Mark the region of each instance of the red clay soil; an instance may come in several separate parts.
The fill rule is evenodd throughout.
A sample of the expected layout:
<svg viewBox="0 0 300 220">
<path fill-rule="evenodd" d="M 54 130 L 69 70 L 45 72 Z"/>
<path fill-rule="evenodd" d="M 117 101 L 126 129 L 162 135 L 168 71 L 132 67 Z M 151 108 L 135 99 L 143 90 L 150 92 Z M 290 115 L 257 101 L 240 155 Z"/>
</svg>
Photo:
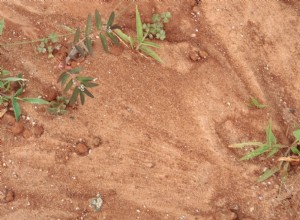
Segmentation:
<svg viewBox="0 0 300 220">
<path fill-rule="evenodd" d="M 173 17 L 166 27 L 167 39 L 158 43 L 162 46 L 157 52 L 165 62 L 160 64 L 135 52 L 124 46 L 111 48 L 110 54 L 104 53 L 98 41 L 94 43 L 94 55 L 77 64 L 84 68 L 83 74 L 98 78 L 99 86 L 91 89 L 96 98 L 86 100 L 86 104 L 70 110 L 64 116 L 52 116 L 43 107 L 22 103 L 22 119 L 19 124 L 15 124 L 12 112 L 6 113 L 0 120 L 0 220 L 45 219 L 193 219 L 215 220 L 300 219 L 300 174 L 298 166 L 292 169 L 288 179 L 279 192 L 281 177 L 277 175 L 262 183 L 255 182 L 265 168 L 276 164 L 276 157 L 272 160 L 256 159 L 242 162 L 238 159 L 249 151 L 227 148 L 230 144 L 253 140 L 264 141 L 264 131 L 269 119 L 272 119 L 274 132 L 281 143 L 288 144 L 287 129 L 299 123 L 300 43 L 300 4 L 298 0 L 260 1 L 179 0 L 175 1 L 146 1 L 137 1 L 143 21 L 149 21 L 153 12 L 171 11 Z M 58 25 L 66 25 L 71 27 L 84 26 L 87 15 L 98 9 L 106 20 L 115 9 L 118 24 L 124 27 L 126 33 L 135 33 L 135 6 L 128 1 L 57 0 L 45 1 L 14 0 L 0 2 L 0 17 L 5 19 L 6 25 L 0 42 L 14 42 L 40 38 L 54 32 L 65 33 Z M 58 68 L 59 58 L 48 59 L 46 55 L 36 53 L 36 44 L 0 48 L 0 65 L 15 74 L 22 72 L 29 81 L 25 96 L 30 97 L 53 95 L 53 86 L 62 91 L 56 81 L 62 70 Z M 248 107 L 249 96 L 257 97 L 269 107 L 263 109 L 252 109 Z M 90 200 L 99 193 L 104 203 L 98 213 L 90 206 Z M 71 37 L 61 40 L 62 45 L 72 41 Z"/>
</svg>

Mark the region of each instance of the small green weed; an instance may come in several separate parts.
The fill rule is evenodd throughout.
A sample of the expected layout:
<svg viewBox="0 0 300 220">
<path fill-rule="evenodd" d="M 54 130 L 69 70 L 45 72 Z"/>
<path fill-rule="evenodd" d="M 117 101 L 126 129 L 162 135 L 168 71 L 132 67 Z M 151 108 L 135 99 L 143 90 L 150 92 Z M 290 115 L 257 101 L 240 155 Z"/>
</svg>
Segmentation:
<svg viewBox="0 0 300 220">
<path fill-rule="evenodd" d="M 49 108 L 47 109 L 49 113 L 53 114 L 54 115 L 63 115 L 67 113 L 67 106 L 69 101 L 68 100 L 65 96 L 58 96 L 57 95 L 56 100 L 50 102 Z"/>
<path fill-rule="evenodd" d="M 0 35 L 2 35 L 4 26 L 5 24 L 4 19 L 1 19 L 0 22 Z"/>
<path fill-rule="evenodd" d="M 62 47 L 61 46 L 58 42 L 58 35 L 54 33 L 51 33 L 47 38 L 43 38 L 40 43 L 37 47 L 37 51 L 40 53 L 46 53 L 48 54 L 48 58 L 53 58 L 53 52 L 54 50 L 58 50 Z"/>
<path fill-rule="evenodd" d="M 166 38 L 166 34 L 164 28 L 164 24 L 169 22 L 169 21 L 172 16 L 170 12 L 164 12 L 160 14 L 153 14 L 152 17 L 152 23 L 144 23 L 142 27 L 143 27 L 144 35 L 151 39 L 152 39 L 155 37 L 157 39 L 163 40 Z"/>
<path fill-rule="evenodd" d="M 264 108 L 268 106 L 266 105 L 265 105 L 259 102 L 259 100 L 251 96 L 250 97 L 250 102 L 248 106 L 250 107 L 254 107 L 259 109 L 263 109 Z"/>
<path fill-rule="evenodd" d="M 67 105 L 73 105 L 77 100 L 79 96 L 80 98 L 81 104 L 84 105 L 85 101 L 85 97 L 88 96 L 92 98 L 94 98 L 93 94 L 87 89 L 98 86 L 98 84 L 94 82 L 97 79 L 90 77 L 82 76 L 78 76 L 79 73 L 82 69 L 78 67 L 64 72 L 59 76 L 58 82 L 62 84 L 61 85 L 63 88 L 63 92 L 66 96 L 69 90 L 73 89 L 72 95 L 66 102 L 66 98 L 62 99 L 62 97 L 59 102 L 53 103 L 54 106 L 50 108 L 56 108 L 59 106 L 63 108 L 67 101 Z"/>
<path fill-rule="evenodd" d="M 114 30 L 114 31 L 123 41 L 131 46 L 131 48 L 141 52 L 151 57 L 161 63 L 163 63 L 162 62 L 161 58 L 149 47 L 159 48 L 160 47 L 158 44 L 145 40 L 148 35 L 143 32 L 143 28 L 141 19 L 140 14 L 138 10 L 138 8 L 136 5 L 136 30 L 137 34 L 136 39 L 133 38 L 129 36 L 124 33 L 119 29 Z"/>
<path fill-rule="evenodd" d="M 22 74 L 19 74 L 15 77 L 9 77 L 7 76 L 11 73 L 7 70 L 1 69 L 0 72 L 0 105 L 7 109 L 9 105 L 11 105 L 13 109 L 16 120 L 19 121 L 21 113 L 20 104 L 19 106 L 19 101 L 22 101 L 27 102 L 33 104 L 42 104 L 46 105 L 50 103 L 40 98 L 32 98 L 20 97 L 25 91 L 25 83 L 27 80 L 23 78 Z M 13 83 L 15 85 L 12 87 Z"/>
<path fill-rule="evenodd" d="M 293 131 L 294 141 L 290 146 L 286 146 L 282 144 L 277 143 L 277 139 L 272 131 L 272 125 L 270 121 L 266 131 L 266 143 L 258 142 L 248 142 L 235 144 L 228 146 L 234 148 L 242 148 L 247 146 L 251 146 L 256 147 L 256 149 L 242 157 L 240 160 L 247 160 L 252 159 L 259 156 L 263 154 L 267 154 L 266 159 L 273 157 L 282 150 L 286 149 L 284 155 L 278 159 L 278 163 L 274 168 L 268 169 L 259 177 L 257 181 L 260 182 L 264 181 L 272 176 L 277 172 L 281 171 L 282 176 L 282 180 L 287 179 L 288 171 L 292 162 L 300 162 L 300 152 L 298 148 L 300 144 L 300 129 L 295 130 Z"/>
</svg>

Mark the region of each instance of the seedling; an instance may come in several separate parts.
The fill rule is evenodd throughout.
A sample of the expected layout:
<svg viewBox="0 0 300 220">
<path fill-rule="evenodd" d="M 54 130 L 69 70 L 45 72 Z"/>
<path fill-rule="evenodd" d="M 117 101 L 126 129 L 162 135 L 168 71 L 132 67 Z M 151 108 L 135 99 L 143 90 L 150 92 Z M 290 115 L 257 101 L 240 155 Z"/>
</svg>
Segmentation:
<svg viewBox="0 0 300 220">
<path fill-rule="evenodd" d="M 20 97 L 24 92 L 25 83 L 27 80 L 23 78 L 22 74 L 19 74 L 15 77 L 6 77 L 10 74 L 8 70 L 1 70 L 0 73 L 0 105 L 4 106 L 4 109 L 8 110 L 7 109 L 9 105 L 11 105 L 14 112 L 15 117 L 17 121 L 19 121 L 21 113 L 20 104 L 19 106 L 19 101 L 22 101 L 27 102 L 33 104 L 42 104 L 46 105 L 50 103 L 40 98 L 26 98 Z M 18 89 L 15 91 L 12 87 L 12 83 L 16 83 Z"/>
<path fill-rule="evenodd" d="M 69 101 L 65 96 L 60 96 L 56 97 L 56 100 L 50 102 L 49 108 L 47 109 L 49 113 L 56 115 L 63 115 L 68 112 L 67 111 L 67 109 L 66 111 L 67 105 Z"/>
<path fill-rule="evenodd" d="M 41 42 L 37 47 L 37 51 L 40 53 L 46 53 L 48 54 L 48 58 L 53 58 L 53 51 L 55 50 L 59 50 L 61 47 L 61 45 L 57 43 L 58 41 L 58 35 L 54 33 L 50 34 L 49 35 L 47 38 L 43 38 Z"/>
<path fill-rule="evenodd" d="M 132 49 L 134 49 L 143 53 L 151 57 L 161 63 L 163 63 L 161 59 L 150 47 L 158 48 L 161 47 L 157 44 L 146 40 L 146 36 L 147 37 L 150 30 L 149 30 L 145 33 L 143 32 L 143 28 L 141 19 L 140 14 L 138 10 L 138 8 L 136 5 L 136 30 L 137 34 L 136 39 L 133 38 L 129 36 L 124 33 L 119 29 L 114 30 L 114 31 L 125 43 L 130 45 Z"/>
<path fill-rule="evenodd" d="M 101 16 L 98 10 L 95 10 L 95 22 L 96 30 L 94 33 L 92 27 L 92 16 L 90 13 L 87 18 L 86 25 L 84 33 L 81 33 L 79 26 L 74 35 L 74 40 L 72 46 L 72 48 L 68 54 L 65 61 L 66 64 L 69 64 L 70 61 L 75 59 L 79 56 L 85 57 L 88 54 L 93 56 L 92 40 L 92 36 L 95 35 L 99 36 L 104 50 L 106 52 L 108 52 L 108 48 L 107 37 L 113 42 L 111 43 L 118 45 L 120 40 L 114 35 L 113 36 L 112 30 L 120 27 L 114 23 L 115 14 L 113 11 L 110 15 L 108 20 L 105 25 L 101 20 Z"/>
<path fill-rule="evenodd" d="M 263 109 L 264 108 L 268 106 L 266 105 L 265 105 L 259 102 L 259 100 L 251 96 L 250 97 L 250 102 L 248 106 L 250 107 L 254 107 L 259 109 Z"/>
<path fill-rule="evenodd" d="M 144 36 L 145 34 L 148 38 L 153 39 L 154 37 L 157 39 L 163 40 L 166 38 L 166 34 L 164 28 L 164 24 L 169 22 L 169 21 L 172 16 L 170 12 L 164 12 L 160 14 L 153 14 L 152 17 L 152 23 L 144 23 L 143 26 Z"/>
<path fill-rule="evenodd" d="M 0 35 L 2 35 L 4 26 L 5 25 L 4 20 L 5 19 L 1 19 L 0 22 Z"/>
<path fill-rule="evenodd" d="M 278 163 L 274 168 L 268 169 L 259 177 L 257 181 L 260 182 L 264 181 L 272 176 L 277 172 L 281 171 L 282 181 L 284 181 L 287 177 L 289 168 L 291 164 L 300 163 L 300 152 L 298 148 L 300 144 L 300 129 L 294 130 L 293 135 L 295 140 L 290 146 L 286 146 L 282 144 L 277 143 L 277 139 L 272 131 L 272 125 L 270 121 L 266 131 L 266 143 L 258 142 L 248 142 L 235 144 L 228 146 L 234 148 L 242 148 L 248 146 L 252 146 L 256 148 L 256 149 L 242 157 L 240 160 L 249 160 L 264 154 L 267 154 L 266 159 L 274 157 L 278 153 L 285 149 L 286 150 L 282 157 L 278 158 Z"/>
<path fill-rule="evenodd" d="M 73 105 L 77 100 L 79 96 L 80 98 L 81 104 L 84 105 L 85 101 L 85 97 L 86 95 L 92 98 L 94 98 L 94 97 L 88 89 L 99 85 L 95 83 L 96 79 L 91 77 L 81 76 L 76 75 L 82 70 L 78 67 L 62 73 L 57 81 L 62 84 L 61 85 L 63 88 L 63 94 L 67 94 L 69 90 L 73 88 L 73 91 L 71 96 L 67 104 L 68 105 Z"/>
</svg>

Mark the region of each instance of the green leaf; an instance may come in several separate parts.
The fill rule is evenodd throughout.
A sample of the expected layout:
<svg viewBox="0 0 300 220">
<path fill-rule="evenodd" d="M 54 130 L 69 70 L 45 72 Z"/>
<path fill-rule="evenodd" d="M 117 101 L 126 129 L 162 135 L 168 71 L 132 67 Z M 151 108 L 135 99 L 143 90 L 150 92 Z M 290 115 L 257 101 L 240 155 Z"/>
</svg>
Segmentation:
<svg viewBox="0 0 300 220">
<path fill-rule="evenodd" d="M 101 16 L 98 10 L 95 10 L 95 14 L 96 26 L 97 30 L 100 30 L 98 31 L 102 30 L 102 25 Z"/>
<path fill-rule="evenodd" d="M 59 25 L 57 26 L 69 32 L 70 33 L 75 33 L 75 30 L 68 26 L 64 25 Z"/>
<path fill-rule="evenodd" d="M 87 95 L 92 98 L 94 98 L 94 97 L 87 89 L 86 87 L 83 92 Z"/>
<path fill-rule="evenodd" d="M 88 82 L 94 80 L 94 78 L 92 77 L 85 77 L 80 76 L 76 77 L 76 79 L 77 80 L 81 82 Z"/>
<path fill-rule="evenodd" d="M 110 15 L 110 16 L 107 23 L 107 27 L 110 29 L 113 24 L 115 16 L 115 14 L 113 11 Z"/>
<path fill-rule="evenodd" d="M 260 155 L 266 152 L 270 147 L 267 145 L 262 145 L 262 146 L 251 152 L 240 159 L 241 160 L 246 160 L 251 159 Z"/>
<path fill-rule="evenodd" d="M 0 88 L 4 88 L 4 84 L 1 80 L 0 83 Z M 0 95 L 0 97 L 1 97 L 1 96 Z"/>
<path fill-rule="evenodd" d="M 0 35 L 2 35 L 4 26 L 5 26 L 4 18 L 0 20 Z"/>
<path fill-rule="evenodd" d="M 147 55 L 151 57 L 157 61 L 161 63 L 162 63 L 162 61 L 160 57 L 152 50 L 149 48 L 145 46 L 141 46 L 140 49 L 142 51 Z"/>
<path fill-rule="evenodd" d="M 73 79 L 71 79 L 67 84 L 63 91 L 65 93 L 67 93 L 69 90 L 73 85 Z"/>
<path fill-rule="evenodd" d="M 98 86 L 100 84 L 89 82 L 82 82 L 82 83 L 85 87 L 90 88 Z"/>
<path fill-rule="evenodd" d="M 88 48 L 88 52 L 92 57 L 93 52 L 92 47 L 92 41 L 90 37 L 86 37 L 86 41 L 85 39 L 87 50 Z"/>
<path fill-rule="evenodd" d="M 298 140 L 296 141 L 300 141 L 300 129 L 293 131 L 293 133 L 294 137 Z"/>
<path fill-rule="evenodd" d="M 271 169 L 267 169 L 257 180 L 257 182 L 262 182 L 274 175 L 274 174 L 280 170 L 280 167 L 275 167 Z"/>
<path fill-rule="evenodd" d="M 138 12 L 138 7 L 136 4 L 136 26 L 137 36 L 137 40 L 139 44 L 143 42 L 143 30 L 142 23 L 139 11 Z"/>
<path fill-rule="evenodd" d="M 80 96 L 81 104 L 84 105 L 85 101 L 85 96 L 84 92 L 80 91 Z"/>
<path fill-rule="evenodd" d="M 245 142 L 243 143 L 239 143 L 231 145 L 228 147 L 235 148 L 242 148 L 246 146 L 258 146 L 260 147 L 264 144 L 260 142 Z"/>
<path fill-rule="evenodd" d="M 78 74 L 81 70 L 82 72 L 82 68 L 81 67 L 77 67 L 72 69 L 66 72 L 69 72 L 71 74 Z"/>
<path fill-rule="evenodd" d="M 23 93 L 23 88 L 21 88 L 23 87 L 19 88 L 16 92 L 14 96 L 16 97 Z"/>
<path fill-rule="evenodd" d="M 14 114 L 17 122 L 18 121 L 19 121 L 21 113 L 20 107 L 18 101 L 17 103 L 17 99 L 14 97 L 12 97 L 11 100 L 14 112 Z"/>
<path fill-rule="evenodd" d="M 3 78 L 2 81 L 12 82 L 19 81 L 27 81 L 27 79 L 25 79 L 18 77 L 9 77 L 7 78 Z"/>
<path fill-rule="evenodd" d="M 276 145 L 278 146 L 273 146 L 272 150 L 271 150 L 267 156 L 267 158 L 269 158 L 276 154 L 280 149 L 281 145 Z"/>
<path fill-rule="evenodd" d="M 119 29 L 115 29 L 114 32 L 126 43 L 130 43 L 130 44 L 133 49 L 134 44 L 134 40 L 129 36 L 124 33 Z"/>
<path fill-rule="evenodd" d="M 27 103 L 42 105 L 46 105 L 50 104 L 49 102 L 43 99 L 39 98 L 22 98 L 22 101 L 29 102 Z"/>
<path fill-rule="evenodd" d="M 149 41 L 143 41 L 142 45 L 153 47 L 158 48 L 160 48 L 160 45 L 157 44 Z"/>
<path fill-rule="evenodd" d="M 77 100 L 80 90 L 79 91 L 78 87 L 76 87 L 73 92 L 71 97 L 69 101 L 69 105 L 70 105 L 74 104 Z"/>
<path fill-rule="evenodd" d="M 0 75 L 4 75 L 3 76 L 11 74 L 10 73 L 10 71 L 6 70 L 2 70 Z"/>
<path fill-rule="evenodd" d="M 68 72 L 64 72 L 59 76 L 58 81 L 59 82 L 61 82 L 62 87 L 66 82 L 68 79 L 70 75 L 69 76 Z"/>
<path fill-rule="evenodd" d="M 58 41 L 58 35 L 55 33 L 51 33 L 51 35 L 50 33 L 48 37 L 52 42 L 53 43 L 59 42 Z"/>
<path fill-rule="evenodd" d="M 296 154 L 300 156 L 300 152 L 297 147 L 292 147 L 291 150 L 294 154 Z"/>
<path fill-rule="evenodd" d="M 105 52 L 108 52 L 108 48 L 107 41 L 105 37 L 101 32 L 99 36 L 103 47 L 103 48 Z"/>
<path fill-rule="evenodd" d="M 120 43 L 118 38 L 113 34 L 108 32 L 106 32 L 106 34 L 111 40 L 115 45 L 119 45 L 119 43 Z"/>
<path fill-rule="evenodd" d="M 92 18 L 90 13 L 87 18 L 86 28 L 85 33 L 86 38 L 88 38 L 91 32 L 92 26 L 92 21 L 91 20 Z"/>
<path fill-rule="evenodd" d="M 258 99 L 254 98 L 255 97 L 250 96 L 250 105 L 255 107 L 259 109 L 262 109 L 266 107 L 267 106 L 263 104 L 258 101 Z"/>
<path fill-rule="evenodd" d="M 266 130 L 267 145 L 270 147 L 277 143 L 277 140 L 272 131 L 272 125 L 271 121 L 270 121 L 268 126 Z"/>
<path fill-rule="evenodd" d="M 74 37 L 74 41 L 73 42 L 75 46 L 79 41 L 80 37 L 80 30 L 79 26 L 76 30 Z"/>
</svg>

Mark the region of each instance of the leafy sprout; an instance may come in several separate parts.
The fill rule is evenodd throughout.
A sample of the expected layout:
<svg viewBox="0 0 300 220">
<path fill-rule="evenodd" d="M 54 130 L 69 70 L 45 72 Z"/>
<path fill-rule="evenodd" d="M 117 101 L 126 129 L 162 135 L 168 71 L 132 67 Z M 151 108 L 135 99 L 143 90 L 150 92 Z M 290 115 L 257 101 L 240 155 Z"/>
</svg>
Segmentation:
<svg viewBox="0 0 300 220">
<path fill-rule="evenodd" d="M 73 105 L 77 100 L 79 96 L 80 98 L 81 104 L 84 105 L 86 97 L 87 96 L 94 98 L 93 94 L 87 89 L 90 88 L 98 86 L 98 84 L 94 82 L 96 79 L 91 77 L 81 76 L 78 75 L 79 73 L 82 69 L 78 67 L 62 73 L 59 78 L 58 81 L 62 85 L 64 94 L 67 94 L 69 90 L 73 89 L 72 95 L 71 96 L 68 102 L 68 105 Z"/>
<path fill-rule="evenodd" d="M 135 39 L 134 38 L 127 35 L 119 29 L 114 30 L 114 31 L 123 41 L 131 46 L 131 48 L 141 52 L 146 55 L 151 57 L 157 61 L 161 63 L 163 63 L 162 62 L 161 58 L 150 48 L 157 48 L 161 47 L 157 44 L 146 40 L 146 38 L 148 35 L 148 33 L 144 33 L 143 31 L 143 27 L 142 22 L 139 11 L 137 5 L 136 8 L 136 29 L 137 35 Z"/>
<path fill-rule="evenodd" d="M 253 141 L 255 142 L 247 142 L 230 145 L 229 147 L 236 148 L 243 148 L 247 146 L 252 146 L 256 148 L 256 149 L 242 157 L 240 160 L 249 160 L 267 153 L 266 159 L 273 157 L 283 149 L 287 149 L 282 157 L 278 158 L 278 164 L 272 168 L 267 170 L 258 178 L 257 182 L 261 182 L 271 177 L 276 173 L 282 170 L 282 179 L 285 180 L 288 174 L 288 171 L 291 163 L 296 161 L 300 162 L 300 152 L 298 148 L 300 141 L 300 129 L 294 130 L 293 134 L 295 141 L 288 147 L 284 145 L 277 143 L 277 139 L 272 131 L 272 123 L 270 122 L 266 129 L 266 143 L 259 142 Z"/>
<path fill-rule="evenodd" d="M 250 101 L 249 106 L 251 107 L 255 107 L 259 109 L 263 109 L 264 108 L 268 106 L 266 105 L 265 105 L 259 102 L 259 100 L 251 96 L 250 97 Z"/>
<path fill-rule="evenodd" d="M 21 113 L 21 110 L 20 106 L 19 101 L 22 101 L 27 102 L 32 104 L 45 105 L 49 104 L 50 103 L 40 98 L 34 98 L 20 97 L 24 92 L 24 82 L 28 80 L 23 78 L 22 74 L 19 74 L 15 77 L 5 77 L 9 75 L 9 71 L 7 70 L 1 70 L 0 73 L 0 105 L 2 105 L 5 103 L 11 104 L 11 105 L 13 109 L 16 120 L 17 121 L 19 121 Z M 19 88 L 15 92 L 11 85 L 13 83 L 17 83 Z"/>
</svg>

